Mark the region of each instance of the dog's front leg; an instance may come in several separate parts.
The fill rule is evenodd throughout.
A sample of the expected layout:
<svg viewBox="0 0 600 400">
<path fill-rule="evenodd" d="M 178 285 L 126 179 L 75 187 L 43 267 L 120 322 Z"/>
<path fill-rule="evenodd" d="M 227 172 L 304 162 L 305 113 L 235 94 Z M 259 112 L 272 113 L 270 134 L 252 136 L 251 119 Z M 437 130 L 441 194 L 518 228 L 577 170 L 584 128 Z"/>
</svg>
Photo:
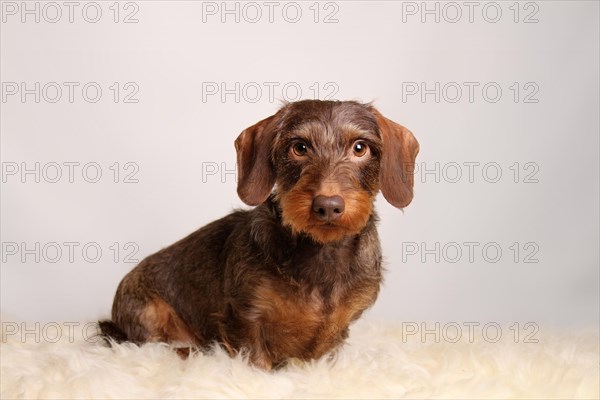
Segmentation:
<svg viewBox="0 0 600 400">
<path fill-rule="evenodd" d="M 264 328 L 259 322 L 250 326 L 251 333 L 249 338 L 252 343 L 248 345 L 250 353 L 249 355 L 251 363 L 256 366 L 265 370 L 271 370 L 273 366 L 273 359 L 269 352 L 265 338 Z"/>
</svg>

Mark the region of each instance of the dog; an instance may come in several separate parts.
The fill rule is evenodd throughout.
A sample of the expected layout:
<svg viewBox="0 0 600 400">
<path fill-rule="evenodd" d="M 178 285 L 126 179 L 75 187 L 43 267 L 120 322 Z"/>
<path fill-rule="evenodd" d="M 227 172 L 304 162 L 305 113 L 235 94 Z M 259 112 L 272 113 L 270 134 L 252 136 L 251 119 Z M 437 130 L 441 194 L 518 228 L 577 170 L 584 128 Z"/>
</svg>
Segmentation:
<svg viewBox="0 0 600 400">
<path fill-rule="evenodd" d="M 114 297 L 111 320 L 100 322 L 100 333 L 118 342 L 127 340 L 138 344 L 155 341 L 189 345 L 202 350 L 216 341 L 232 355 L 245 351 L 253 365 L 268 370 L 292 358 L 311 360 L 333 353 L 347 338 L 350 324 L 376 301 L 382 280 L 382 256 L 376 227 L 375 198 L 380 190 L 389 203 L 400 209 L 408 205 L 413 197 L 413 172 L 419 144 L 410 131 L 380 114 L 372 105 L 351 101 L 305 100 L 286 104 L 275 114 L 244 130 L 235 141 L 238 170 L 238 194 L 243 202 L 256 208 L 236 211 L 199 229 L 183 239 L 146 258 L 123 278 Z"/>
</svg>

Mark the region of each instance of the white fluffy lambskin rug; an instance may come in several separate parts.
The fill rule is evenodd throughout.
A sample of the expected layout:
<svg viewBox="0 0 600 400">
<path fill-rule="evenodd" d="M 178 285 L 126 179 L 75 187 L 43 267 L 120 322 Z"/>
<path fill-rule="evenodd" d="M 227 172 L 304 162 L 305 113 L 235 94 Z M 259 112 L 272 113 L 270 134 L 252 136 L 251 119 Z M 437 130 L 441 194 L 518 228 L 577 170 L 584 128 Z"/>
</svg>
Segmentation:
<svg viewBox="0 0 600 400">
<path fill-rule="evenodd" d="M 57 334 L 56 324 L 28 327 L 4 320 L 2 327 L 1 360 L 1 398 L 154 398 L 381 398 L 599 398 L 599 339 L 597 330 L 573 333 L 546 332 L 542 327 L 536 335 L 537 343 L 526 343 L 523 335 L 515 340 L 514 332 L 508 327 L 503 327 L 502 338 L 493 344 L 492 333 L 485 337 L 476 329 L 471 344 L 467 327 L 463 326 L 463 337 L 455 343 L 456 329 L 438 330 L 438 343 L 434 334 L 410 334 L 418 325 L 379 323 L 361 321 L 351 327 L 351 337 L 336 357 L 306 363 L 296 360 L 275 371 L 267 372 L 251 367 L 242 355 L 232 359 L 218 347 L 208 354 L 196 354 L 186 360 L 181 359 L 165 344 L 150 344 L 140 347 L 130 344 L 116 345 L 112 348 L 83 339 L 81 324 L 69 333 L 68 325 L 62 325 L 62 335 Z"/>
</svg>

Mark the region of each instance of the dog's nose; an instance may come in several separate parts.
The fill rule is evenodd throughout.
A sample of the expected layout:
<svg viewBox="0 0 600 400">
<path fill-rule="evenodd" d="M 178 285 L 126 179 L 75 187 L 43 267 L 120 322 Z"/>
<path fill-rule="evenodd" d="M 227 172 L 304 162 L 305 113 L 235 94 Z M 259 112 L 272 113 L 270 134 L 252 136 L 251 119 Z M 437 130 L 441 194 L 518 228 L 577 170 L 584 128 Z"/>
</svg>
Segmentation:
<svg viewBox="0 0 600 400">
<path fill-rule="evenodd" d="M 345 204 L 343 198 L 339 196 L 330 196 L 318 195 L 313 199 L 312 208 L 315 215 L 319 220 L 328 222 L 333 221 L 339 218 L 343 213 L 345 208 Z"/>
</svg>

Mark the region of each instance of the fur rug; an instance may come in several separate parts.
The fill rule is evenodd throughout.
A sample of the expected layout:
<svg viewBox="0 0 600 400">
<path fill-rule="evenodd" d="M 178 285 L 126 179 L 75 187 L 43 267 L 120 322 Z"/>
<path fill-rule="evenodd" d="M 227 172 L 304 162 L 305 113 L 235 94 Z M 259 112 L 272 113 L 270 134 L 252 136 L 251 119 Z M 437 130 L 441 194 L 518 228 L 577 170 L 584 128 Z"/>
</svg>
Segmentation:
<svg viewBox="0 0 600 400">
<path fill-rule="evenodd" d="M 67 325 L 23 326 L 3 321 L 1 351 L 1 398 L 331 398 L 599 398 L 599 339 L 597 330 L 568 334 L 539 330 L 538 343 L 526 343 L 522 336 L 515 343 L 513 331 L 503 328 L 503 336 L 496 344 L 476 332 L 471 341 L 465 326 L 462 338 L 453 344 L 456 335 L 438 331 L 438 343 L 434 334 L 408 334 L 418 326 L 360 321 L 352 327 L 350 338 L 341 351 L 331 358 L 306 363 L 296 360 L 275 371 L 265 372 L 249 366 L 243 354 L 233 359 L 217 347 L 209 354 L 196 354 L 186 360 L 181 359 L 165 344 L 150 344 L 140 347 L 130 344 L 116 345 L 112 348 L 85 339 L 95 326 L 80 324 L 72 329 Z"/>
</svg>

